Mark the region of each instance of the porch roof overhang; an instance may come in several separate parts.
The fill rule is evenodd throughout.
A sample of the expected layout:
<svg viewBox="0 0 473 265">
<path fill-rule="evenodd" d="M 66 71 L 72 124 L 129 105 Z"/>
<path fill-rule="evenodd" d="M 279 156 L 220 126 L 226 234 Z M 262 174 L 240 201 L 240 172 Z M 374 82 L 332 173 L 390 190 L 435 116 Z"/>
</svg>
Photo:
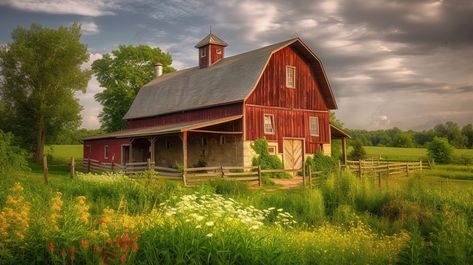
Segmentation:
<svg viewBox="0 0 473 265">
<path fill-rule="evenodd" d="M 351 136 L 347 133 L 341 129 L 330 123 L 331 133 L 332 138 L 338 139 L 343 138 L 350 138 L 351 140 Z"/>
<path fill-rule="evenodd" d="M 143 128 L 129 129 L 118 131 L 96 136 L 85 138 L 82 140 L 92 140 L 112 138 L 121 138 L 140 137 L 169 134 L 195 130 L 232 121 L 234 121 L 242 118 L 242 115 L 235 115 L 231 116 L 222 118 L 207 120 L 192 121 L 172 124 L 168 125 L 163 125 Z"/>
</svg>

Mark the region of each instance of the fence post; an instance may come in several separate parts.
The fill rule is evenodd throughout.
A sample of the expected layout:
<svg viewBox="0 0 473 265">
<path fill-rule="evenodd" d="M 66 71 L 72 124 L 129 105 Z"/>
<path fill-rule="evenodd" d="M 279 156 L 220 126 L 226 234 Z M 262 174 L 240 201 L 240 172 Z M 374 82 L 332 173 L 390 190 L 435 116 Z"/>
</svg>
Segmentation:
<svg viewBox="0 0 473 265">
<path fill-rule="evenodd" d="M 111 170 L 113 174 L 115 171 L 114 172 L 115 164 L 114 160 L 112 160 L 111 166 Z"/>
<path fill-rule="evenodd" d="M 262 176 L 261 169 L 261 165 L 258 165 L 258 184 L 260 188 L 262 185 Z"/>
<path fill-rule="evenodd" d="M 150 170 L 151 168 L 151 160 L 149 157 L 147 160 L 147 169 Z"/>
<path fill-rule="evenodd" d="M 359 160 L 358 167 L 359 176 L 361 179 L 362 173 L 362 163 L 360 158 Z"/>
<path fill-rule="evenodd" d="M 419 162 L 419 168 L 421 173 L 422 173 L 423 167 L 423 163 L 421 159 Z"/>
<path fill-rule="evenodd" d="M 312 188 L 312 169 L 313 168 L 309 167 L 309 188 Z"/>
<path fill-rule="evenodd" d="M 71 178 L 74 178 L 75 176 L 75 158 L 73 157 L 71 157 L 71 170 L 70 175 L 71 173 Z"/>
<path fill-rule="evenodd" d="M 302 172 L 303 182 L 303 186 L 306 186 L 306 167 L 305 163 L 303 163 Z"/>
<path fill-rule="evenodd" d="M 382 173 L 378 172 L 378 187 L 381 188 L 381 174 Z"/>
<path fill-rule="evenodd" d="M 187 185 L 186 180 L 186 168 L 183 168 L 182 171 L 183 184 L 186 186 Z"/>
<path fill-rule="evenodd" d="M 90 158 L 88 158 L 87 163 L 87 173 L 90 173 L 90 169 L 91 163 Z"/>
<path fill-rule="evenodd" d="M 48 183 L 48 168 L 47 155 L 43 155 L 43 167 L 44 181 L 47 186 Z"/>
<path fill-rule="evenodd" d="M 220 165 L 220 170 L 222 179 L 225 178 L 224 170 L 222 165 Z"/>
<path fill-rule="evenodd" d="M 406 174 L 408 178 L 410 174 L 409 169 L 409 162 L 406 162 Z"/>
</svg>

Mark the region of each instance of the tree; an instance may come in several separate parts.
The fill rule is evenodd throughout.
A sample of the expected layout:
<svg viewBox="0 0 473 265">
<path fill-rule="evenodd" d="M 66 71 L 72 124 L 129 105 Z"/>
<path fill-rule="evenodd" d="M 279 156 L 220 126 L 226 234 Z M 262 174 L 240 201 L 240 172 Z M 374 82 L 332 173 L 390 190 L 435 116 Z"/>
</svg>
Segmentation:
<svg viewBox="0 0 473 265">
<path fill-rule="evenodd" d="M 469 148 L 473 148 L 473 125 L 471 124 L 467 124 L 469 125 L 465 125 L 462 129 L 462 133 L 466 138 L 466 146 Z"/>
<path fill-rule="evenodd" d="M 35 160 L 41 161 L 44 151 L 44 145 L 48 137 L 53 137 L 63 130 L 77 127 L 80 123 L 80 105 L 74 97 L 75 91 L 84 91 L 90 78 L 91 71 L 81 69 L 81 65 L 88 60 L 89 56 L 86 45 L 80 43 L 80 25 L 75 23 L 70 26 L 56 29 L 45 28 L 34 23 L 29 29 L 19 27 L 12 32 L 12 43 L 0 48 L 0 65 L 2 78 L 0 86 L 0 95 L 7 107 L 6 119 L 12 121 L 8 129 L 12 131 L 23 139 L 23 143 L 31 149 L 35 149 Z"/>
<path fill-rule="evenodd" d="M 454 149 L 449 143 L 447 138 L 435 137 L 434 138 L 431 142 L 427 144 L 427 147 L 429 158 L 433 160 L 437 163 L 441 163 L 444 164 L 449 163 L 452 159 Z"/>
<path fill-rule="evenodd" d="M 102 104 L 103 108 L 101 115 L 100 113 L 101 127 L 108 132 L 118 130 L 125 128 L 126 124 L 123 118 L 138 93 L 139 89 L 154 78 L 154 64 L 159 62 L 163 65 L 163 72 L 168 73 L 174 71 L 174 68 L 169 65 L 173 64 L 171 54 L 162 52 L 160 48 L 152 48 L 146 45 L 133 46 L 129 45 L 120 45 L 118 49 L 111 52 L 111 54 L 104 54 L 102 58 L 97 60 L 92 64 L 92 68 L 101 86 L 106 89 L 102 92 L 95 95 L 96 100 Z"/>
<path fill-rule="evenodd" d="M 353 149 L 350 154 L 350 158 L 353 160 L 361 160 L 365 158 L 366 158 L 366 152 L 362 145 L 361 141 L 356 140 L 353 144 Z"/>
<path fill-rule="evenodd" d="M 444 124 L 439 124 L 434 127 L 435 135 L 439 137 L 443 137 L 448 139 L 449 143 L 451 144 L 457 148 L 464 148 L 467 142 L 467 138 L 463 135 L 461 130 L 458 124 L 454 122 L 450 121 L 449 121 Z"/>
<path fill-rule="evenodd" d="M 14 144 L 14 136 L 10 133 L 5 133 L 0 129 L 0 179 L 8 176 L 8 175 L 23 171 L 28 170 L 27 156 L 27 152 Z"/>
</svg>

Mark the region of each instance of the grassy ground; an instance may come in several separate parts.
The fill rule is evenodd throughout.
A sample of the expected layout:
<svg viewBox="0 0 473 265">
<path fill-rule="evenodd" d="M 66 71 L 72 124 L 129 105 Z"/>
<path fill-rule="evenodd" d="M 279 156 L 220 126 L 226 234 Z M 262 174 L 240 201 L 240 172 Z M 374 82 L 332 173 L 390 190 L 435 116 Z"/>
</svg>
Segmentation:
<svg viewBox="0 0 473 265">
<path fill-rule="evenodd" d="M 361 180 L 350 174 L 325 179 L 319 188 L 266 192 L 262 190 L 250 190 L 240 183 L 218 182 L 193 188 L 183 187 L 180 183 L 143 180 L 137 182 L 120 175 L 80 175 L 73 180 L 69 177 L 67 164 L 70 156 L 80 155 L 81 149 L 76 146 L 55 146 L 51 155 L 49 186 L 43 185 L 41 168 L 32 163 L 32 171 L 19 177 L 0 177 L 0 264 L 190 264 L 436 264 L 471 264 L 473 257 L 473 181 L 469 180 L 473 172 L 471 167 L 454 165 L 438 166 L 419 175 L 388 179 L 379 189 L 375 175 Z M 24 192 L 19 188 L 13 188 L 15 182 L 21 183 Z"/>
<path fill-rule="evenodd" d="M 384 159 L 393 160 L 418 160 L 422 159 L 423 160 L 427 160 L 427 150 L 424 148 L 404 148 L 390 147 L 386 147 L 364 146 L 367 153 L 368 157 L 376 158 L 380 156 Z M 473 149 L 456 149 L 454 155 L 460 156 L 461 155 L 467 155 L 473 158 Z"/>
<path fill-rule="evenodd" d="M 70 161 L 72 156 L 73 157 L 77 160 L 82 160 L 83 154 L 83 146 L 81 145 L 51 145 L 46 148 L 45 152 L 55 160 L 58 161 Z"/>
</svg>

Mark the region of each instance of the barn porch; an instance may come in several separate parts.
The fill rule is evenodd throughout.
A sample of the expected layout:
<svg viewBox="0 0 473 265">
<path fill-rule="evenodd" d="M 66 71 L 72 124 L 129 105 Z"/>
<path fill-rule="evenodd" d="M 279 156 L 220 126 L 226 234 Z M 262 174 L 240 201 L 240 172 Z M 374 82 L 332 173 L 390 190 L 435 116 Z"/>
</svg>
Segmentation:
<svg viewBox="0 0 473 265">
<path fill-rule="evenodd" d="M 151 128 L 145 128 L 146 132 L 134 132 L 130 134 L 129 152 L 122 152 L 123 155 L 129 155 L 124 163 L 134 163 L 145 162 L 149 159 L 157 166 L 170 168 L 175 167 L 180 167 L 185 168 L 195 166 L 219 166 L 223 164 L 229 164 L 237 166 L 243 164 L 242 144 L 243 140 L 242 123 L 241 115 L 205 121 L 198 121 L 175 124 L 171 126 L 159 126 Z"/>
<path fill-rule="evenodd" d="M 351 136 L 349 135 L 341 129 L 332 124 L 330 124 L 330 130 L 332 142 L 335 139 L 339 139 L 341 140 L 342 158 L 342 159 L 341 163 L 344 165 L 346 164 L 347 158 L 347 147 L 346 142 L 347 138 L 351 138 Z"/>
</svg>

